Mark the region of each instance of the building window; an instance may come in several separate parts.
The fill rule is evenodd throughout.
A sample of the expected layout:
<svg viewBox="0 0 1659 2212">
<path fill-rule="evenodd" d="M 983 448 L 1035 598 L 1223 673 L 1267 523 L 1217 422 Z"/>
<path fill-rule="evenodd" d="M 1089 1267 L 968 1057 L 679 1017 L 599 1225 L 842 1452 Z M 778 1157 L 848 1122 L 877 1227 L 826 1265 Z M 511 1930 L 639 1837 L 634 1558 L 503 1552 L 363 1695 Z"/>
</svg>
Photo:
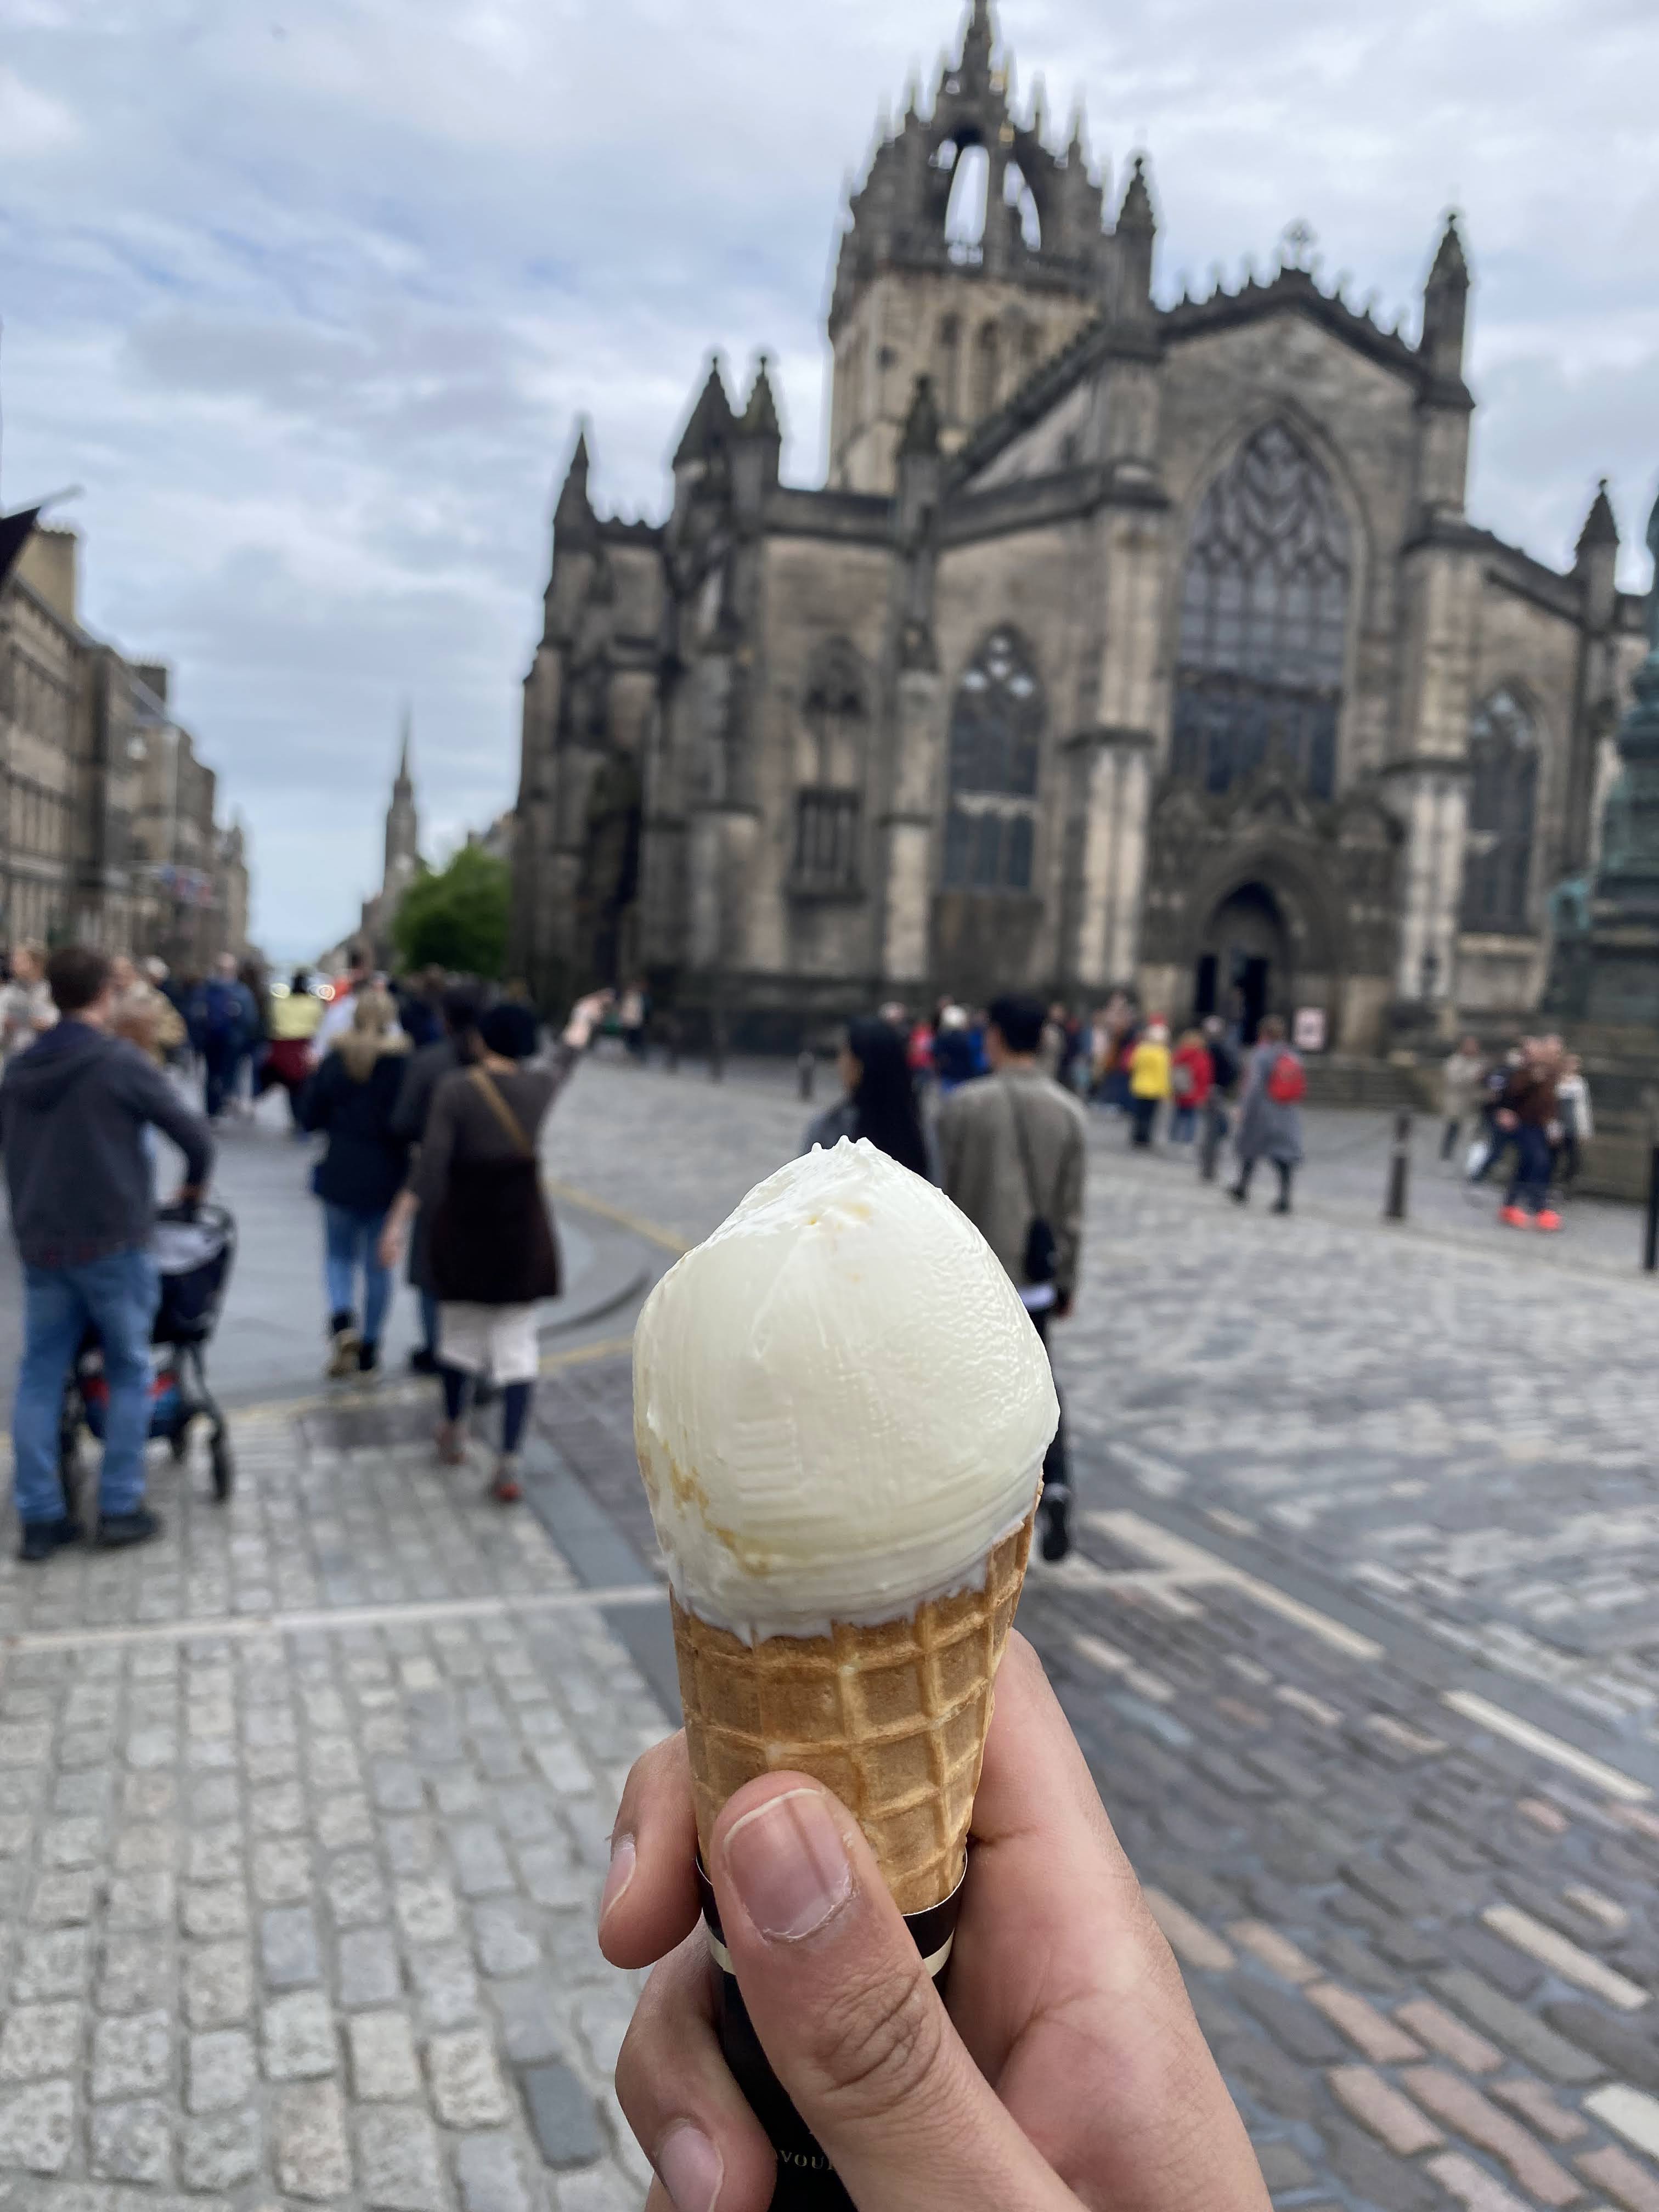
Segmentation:
<svg viewBox="0 0 1659 2212">
<path fill-rule="evenodd" d="M 1477 708 L 1471 720 L 1469 747 L 1471 768 L 1462 921 L 1465 931 L 1514 934 L 1527 931 L 1539 761 L 1537 733 L 1533 716 L 1512 690 L 1500 687 Z"/>
<path fill-rule="evenodd" d="M 994 411 L 998 403 L 1000 374 L 1000 334 L 995 323 L 987 323 L 979 332 L 974 370 L 973 413 L 975 421 L 983 420 Z"/>
<path fill-rule="evenodd" d="M 939 329 L 939 389 L 944 414 L 948 421 L 958 421 L 962 412 L 960 324 L 955 314 L 944 318 Z"/>
<path fill-rule="evenodd" d="M 860 799 L 858 792 L 830 788 L 805 788 L 797 793 L 793 880 L 797 890 L 823 892 L 857 890 L 860 880 Z"/>
<path fill-rule="evenodd" d="M 1290 430 L 1271 422 L 1249 441 L 1208 491 L 1199 512 L 1183 580 L 1174 720 L 1174 770 L 1218 793 L 1261 771 L 1278 772 L 1322 800 L 1333 797 L 1352 568 L 1349 529 L 1326 471 Z"/>
<path fill-rule="evenodd" d="M 943 876 L 947 889 L 1028 891 L 1032 888 L 1040 749 L 1044 713 L 1042 690 L 1028 650 L 1017 632 L 1005 626 L 991 633 L 962 679 L 954 706 L 950 731 L 949 799 Z"/>
<path fill-rule="evenodd" d="M 866 775 L 870 694 L 868 675 L 863 659 L 848 640 L 830 639 L 812 657 L 804 689 L 798 744 L 792 888 L 808 893 L 856 893 L 861 882 L 862 794 Z"/>
</svg>

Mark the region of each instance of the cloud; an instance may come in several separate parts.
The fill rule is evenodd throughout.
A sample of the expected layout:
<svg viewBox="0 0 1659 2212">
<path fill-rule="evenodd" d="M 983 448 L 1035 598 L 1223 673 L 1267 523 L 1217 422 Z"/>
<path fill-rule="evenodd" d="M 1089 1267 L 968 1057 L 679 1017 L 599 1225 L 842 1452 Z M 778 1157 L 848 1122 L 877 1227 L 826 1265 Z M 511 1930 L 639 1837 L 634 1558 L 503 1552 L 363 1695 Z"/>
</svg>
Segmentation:
<svg viewBox="0 0 1659 2212">
<path fill-rule="evenodd" d="M 0 143 L 11 158 L 21 161 L 56 151 L 71 143 L 78 135 L 77 121 L 69 107 L 29 84 L 9 68 L 0 66 Z"/>
<path fill-rule="evenodd" d="M 301 954 L 344 928 L 374 879 L 401 701 L 413 698 L 421 800 L 434 847 L 510 801 L 516 784 L 519 687 L 538 630 L 550 501 L 580 412 L 592 415 L 596 496 L 629 512 L 662 513 L 665 463 L 712 345 L 741 382 L 757 349 L 774 353 L 795 481 L 822 471 L 823 318 L 845 174 L 866 160 L 877 114 L 957 36 L 956 0 L 845 0 L 832 12 L 739 0 L 274 0 L 263 10 L 169 0 L 0 0 L 0 308 L 6 319 L 5 497 L 82 480 L 88 618 L 135 649 L 173 658 L 180 707 L 252 825 L 259 930 L 275 951 Z M 1632 588 L 1646 581 L 1638 544 L 1658 465 L 1650 397 L 1659 383 L 1659 148 L 1649 117 L 1659 37 L 1650 0 L 1381 0 L 1362 14 L 1280 0 L 1270 24 L 1229 0 L 1007 0 L 1000 11 L 1024 99 L 1040 72 L 1055 122 L 1086 92 L 1092 145 L 1117 191 L 1132 149 L 1149 149 L 1160 217 L 1159 287 L 1269 258 L 1289 220 L 1313 224 L 1328 280 L 1341 270 L 1410 327 L 1443 210 L 1461 205 L 1476 275 L 1470 372 L 1480 400 L 1470 501 L 1474 517 L 1556 561 L 1568 555 L 1597 475 L 1612 474 Z"/>
</svg>

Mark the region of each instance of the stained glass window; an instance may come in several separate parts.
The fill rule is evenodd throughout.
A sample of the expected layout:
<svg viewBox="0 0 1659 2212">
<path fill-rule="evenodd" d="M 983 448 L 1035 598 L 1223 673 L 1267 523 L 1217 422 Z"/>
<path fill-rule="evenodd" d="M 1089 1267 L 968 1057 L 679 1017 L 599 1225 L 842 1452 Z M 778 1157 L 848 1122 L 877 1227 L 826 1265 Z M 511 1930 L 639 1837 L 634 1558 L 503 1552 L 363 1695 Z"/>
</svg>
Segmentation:
<svg viewBox="0 0 1659 2212">
<path fill-rule="evenodd" d="M 1352 568 L 1348 526 L 1326 471 L 1288 428 L 1276 422 L 1256 432 L 1211 488 L 1200 508 L 1183 580 L 1174 723 L 1174 769 L 1218 793 L 1265 768 L 1279 770 L 1322 799 L 1333 796 Z"/>
<path fill-rule="evenodd" d="M 1473 932 L 1518 933 L 1527 928 L 1539 761 L 1536 728 L 1532 715 L 1513 691 L 1501 687 L 1477 708 L 1471 722 L 1469 748 L 1472 774 L 1468 799 L 1462 926 Z"/>
<path fill-rule="evenodd" d="M 951 716 L 944 881 L 947 888 L 1028 891 L 1032 889 L 1040 743 L 1045 711 L 1041 686 L 1025 643 L 1012 628 L 1001 627 L 989 635 L 961 681 Z"/>
</svg>

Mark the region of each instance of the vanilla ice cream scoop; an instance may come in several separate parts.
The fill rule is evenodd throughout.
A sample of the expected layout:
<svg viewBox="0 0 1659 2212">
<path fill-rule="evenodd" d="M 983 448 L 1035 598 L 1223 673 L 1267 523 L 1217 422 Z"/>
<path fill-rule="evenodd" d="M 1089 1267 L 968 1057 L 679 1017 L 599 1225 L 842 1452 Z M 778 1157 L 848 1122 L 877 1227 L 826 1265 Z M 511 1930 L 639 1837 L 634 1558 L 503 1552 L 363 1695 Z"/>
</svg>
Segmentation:
<svg viewBox="0 0 1659 2212">
<path fill-rule="evenodd" d="M 832 1621 L 867 1626 L 906 1616 L 925 1601 L 982 1586 L 988 1554 L 1030 1514 L 1059 1410 L 1045 1351 L 1012 1285 L 981 1234 L 943 1194 L 866 1141 L 842 1140 L 832 1151 L 815 1150 L 757 1186 L 715 1233 L 678 1263 L 647 1301 L 635 1340 L 635 1438 L 656 1528 L 681 1606 L 704 1621 L 744 1638 L 823 1634 Z"/>
</svg>

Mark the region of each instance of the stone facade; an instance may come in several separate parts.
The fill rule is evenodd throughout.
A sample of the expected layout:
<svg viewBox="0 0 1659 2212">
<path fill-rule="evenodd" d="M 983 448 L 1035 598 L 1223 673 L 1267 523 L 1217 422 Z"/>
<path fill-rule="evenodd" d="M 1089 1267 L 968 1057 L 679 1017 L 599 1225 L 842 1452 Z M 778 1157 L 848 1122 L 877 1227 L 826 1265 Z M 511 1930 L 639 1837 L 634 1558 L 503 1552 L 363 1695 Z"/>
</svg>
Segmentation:
<svg viewBox="0 0 1659 2212">
<path fill-rule="evenodd" d="M 221 950 L 246 950 L 248 885 L 245 831 L 216 823 L 217 781 L 168 707 L 169 672 L 160 664 L 132 662 L 81 626 L 77 605 L 78 538 L 69 531 L 34 528 L 0 587 L 0 941 L 80 941 L 140 955 L 157 954 L 182 971 L 203 971 Z"/>
<path fill-rule="evenodd" d="M 731 1022 L 757 1043 L 886 998 L 1021 985 L 1084 1001 L 1124 981 L 1169 1012 L 1322 1010 L 1332 1044 L 1361 1053 L 1445 1031 L 1462 1007 L 1520 1012 L 1535 1004 L 1547 963 L 1550 890 L 1589 865 L 1619 709 L 1642 648 L 1640 604 L 1614 584 L 1618 534 L 1604 486 L 1565 574 L 1478 528 L 1463 507 L 1472 398 L 1462 377 L 1470 275 L 1455 221 L 1439 240 L 1414 340 L 1322 289 L 1294 251 L 1271 277 L 1164 307 L 1152 295 L 1157 222 L 1145 160 L 1133 161 L 1104 230 L 1105 190 L 1075 127 L 1064 152 L 1012 106 L 983 0 L 925 117 L 913 102 L 851 200 L 831 301 L 830 482 L 811 491 L 781 483 L 778 412 L 763 358 L 740 416 L 714 365 L 675 453 L 672 513 L 660 526 L 602 519 L 591 505 L 584 436 L 556 505 L 544 635 L 526 684 L 514 960 L 544 996 L 642 973 L 659 1003 Z M 959 175 L 971 157 L 988 180 L 978 238 L 963 235 Z"/>
</svg>

